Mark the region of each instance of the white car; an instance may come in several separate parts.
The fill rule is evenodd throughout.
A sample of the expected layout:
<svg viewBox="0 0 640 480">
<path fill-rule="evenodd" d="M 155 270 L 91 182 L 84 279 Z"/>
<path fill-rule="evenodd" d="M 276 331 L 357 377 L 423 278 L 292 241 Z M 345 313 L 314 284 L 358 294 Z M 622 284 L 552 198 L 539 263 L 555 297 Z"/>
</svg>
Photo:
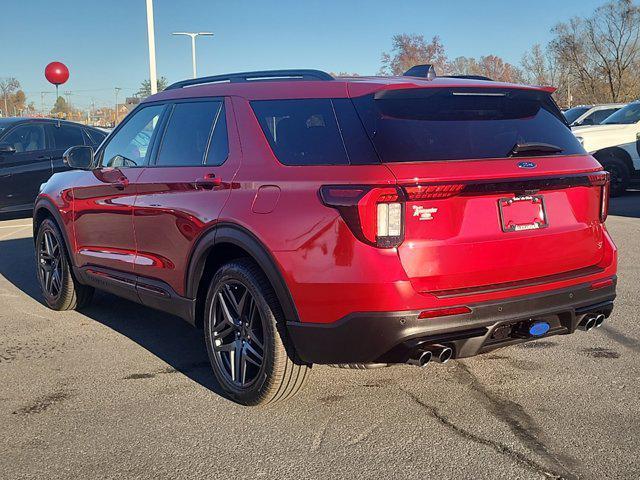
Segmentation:
<svg viewBox="0 0 640 480">
<path fill-rule="evenodd" d="M 640 180 L 640 100 L 629 104 L 606 119 L 600 125 L 576 127 L 572 129 L 573 133 L 583 145 L 586 150 L 596 158 L 611 175 L 611 196 L 616 196 L 622 194 L 634 180 Z"/>
<path fill-rule="evenodd" d="M 621 103 L 610 103 L 612 104 L 589 105 L 585 105 L 573 107 L 563 112 L 564 116 L 571 127 L 591 125 L 598 125 L 611 115 L 625 106 L 627 104 Z"/>
</svg>

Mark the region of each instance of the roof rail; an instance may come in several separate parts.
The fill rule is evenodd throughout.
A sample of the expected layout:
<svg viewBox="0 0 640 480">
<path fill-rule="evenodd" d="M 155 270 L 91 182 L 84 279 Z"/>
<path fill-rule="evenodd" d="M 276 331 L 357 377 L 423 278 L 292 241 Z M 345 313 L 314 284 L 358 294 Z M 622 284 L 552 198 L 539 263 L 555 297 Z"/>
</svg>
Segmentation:
<svg viewBox="0 0 640 480">
<path fill-rule="evenodd" d="M 271 70 L 243 72 L 203 77 L 185 80 L 174 83 L 167 87 L 166 90 L 177 89 L 191 86 L 211 83 L 273 81 L 282 79 L 287 80 L 293 80 L 330 81 L 335 79 L 331 75 L 323 71 L 308 69 L 291 69 L 287 70 Z"/>
</svg>

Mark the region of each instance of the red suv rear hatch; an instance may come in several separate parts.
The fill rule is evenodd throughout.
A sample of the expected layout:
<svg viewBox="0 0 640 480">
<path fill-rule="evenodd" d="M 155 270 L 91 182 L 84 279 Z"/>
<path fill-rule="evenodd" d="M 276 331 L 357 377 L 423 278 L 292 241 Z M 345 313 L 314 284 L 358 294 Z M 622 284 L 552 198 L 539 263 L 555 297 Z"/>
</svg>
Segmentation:
<svg viewBox="0 0 640 480">
<path fill-rule="evenodd" d="M 596 267 L 603 257 L 603 233 L 600 218 L 604 207 L 606 175 L 596 160 L 586 154 L 561 118 L 561 114 L 547 92 L 533 90 L 428 88 L 388 91 L 354 99 L 354 103 L 379 155 L 395 176 L 404 193 L 404 240 L 397 250 L 401 261 L 416 290 L 444 295 L 460 293 L 553 277 L 583 273 Z"/>
</svg>

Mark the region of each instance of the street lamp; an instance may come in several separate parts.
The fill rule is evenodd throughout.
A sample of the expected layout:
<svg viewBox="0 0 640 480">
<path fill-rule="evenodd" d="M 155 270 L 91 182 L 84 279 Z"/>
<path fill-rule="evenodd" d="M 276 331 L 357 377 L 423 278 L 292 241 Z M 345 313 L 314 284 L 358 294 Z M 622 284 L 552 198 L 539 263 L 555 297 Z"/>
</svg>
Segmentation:
<svg viewBox="0 0 640 480">
<path fill-rule="evenodd" d="M 157 76 L 156 69 L 155 46 L 154 20 L 153 15 L 153 0 L 146 0 L 147 26 L 148 39 L 149 61 L 150 78 L 151 94 L 157 94 Z"/>
<path fill-rule="evenodd" d="M 195 41 L 196 37 L 201 36 L 213 36 L 213 32 L 173 32 L 172 35 L 183 35 L 191 37 L 192 54 L 192 58 L 193 78 L 197 78 L 196 57 L 196 50 Z"/>
</svg>

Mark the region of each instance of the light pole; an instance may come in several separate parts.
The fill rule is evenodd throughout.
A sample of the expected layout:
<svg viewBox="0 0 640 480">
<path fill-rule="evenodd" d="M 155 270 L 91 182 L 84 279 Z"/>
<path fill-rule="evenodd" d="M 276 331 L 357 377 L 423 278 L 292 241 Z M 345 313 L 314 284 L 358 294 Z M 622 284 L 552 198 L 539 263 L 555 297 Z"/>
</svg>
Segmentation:
<svg viewBox="0 0 640 480">
<path fill-rule="evenodd" d="M 119 87 L 115 87 L 115 114 L 114 127 L 117 125 L 118 121 L 118 97 L 119 91 L 122 89 Z"/>
<path fill-rule="evenodd" d="M 146 0 L 147 25 L 148 33 L 149 64 L 151 93 L 152 95 L 157 93 L 157 76 L 156 69 L 155 46 L 154 20 L 153 15 L 153 0 Z"/>
<path fill-rule="evenodd" d="M 172 35 L 183 35 L 191 37 L 192 56 L 192 60 L 193 78 L 197 78 L 196 55 L 196 46 L 195 41 L 196 37 L 201 36 L 213 36 L 213 32 L 173 32 Z"/>
</svg>

